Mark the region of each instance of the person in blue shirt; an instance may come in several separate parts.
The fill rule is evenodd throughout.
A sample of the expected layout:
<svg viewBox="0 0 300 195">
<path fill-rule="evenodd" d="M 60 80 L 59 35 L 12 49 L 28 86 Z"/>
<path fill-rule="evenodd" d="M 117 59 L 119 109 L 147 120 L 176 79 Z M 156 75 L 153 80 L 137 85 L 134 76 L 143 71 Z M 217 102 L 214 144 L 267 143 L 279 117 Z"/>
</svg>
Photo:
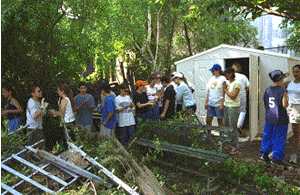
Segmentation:
<svg viewBox="0 0 300 195">
<path fill-rule="evenodd" d="M 21 125 L 21 115 L 23 111 L 23 110 L 20 104 L 14 96 L 14 92 L 12 87 L 10 86 L 3 86 L 2 89 L 2 94 L 3 96 L 7 101 L 5 106 L 4 109 L 1 109 L 1 115 L 2 117 L 6 116 L 8 119 L 8 133 L 12 133 L 18 129 Z"/>
<path fill-rule="evenodd" d="M 79 91 L 80 93 L 79 94 L 75 96 L 75 102 L 76 120 L 76 124 L 85 129 L 90 130 L 92 129 L 93 123 L 93 119 L 92 117 L 93 111 L 95 107 L 95 100 L 93 96 L 91 94 L 87 93 L 87 87 L 85 83 L 81 83 L 80 86 Z"/>
<path fill-rule="evenodd" d="M 112 137 L 114 132 L 113 132 L 116 126 L 117 122 L 116 114 L 115 97 L 116 96 L 112 95 L 110 86 L 109 85 L 105 85 L 107 86 L 104 86 L 102 91 L 101 94 L 103 98 L 103 102 L 102 102 L 100 110 L 101 110 L 101 119 L 102 117 L 100 132 L 100 136 L 107 137 Z"/>
<path fill-rule="evenodd" d="M 261 159 L 271 163 L 282 164 L 284 157 L 284 153 L 287 135 L 288 126 L 289 120 L 288 115 L 286 109 L 288 106 L 288 98 L 286 89 L 284 87 L 284 81 L 285 75 L 282 71 L 278 70 L 275 70 L 269 73 L 269 75 L 274 84 L 265 90 L 264 96 L 265 114 L 265 122 L 263 136 L 260 149 L 261 155 Z"/>
</svg>

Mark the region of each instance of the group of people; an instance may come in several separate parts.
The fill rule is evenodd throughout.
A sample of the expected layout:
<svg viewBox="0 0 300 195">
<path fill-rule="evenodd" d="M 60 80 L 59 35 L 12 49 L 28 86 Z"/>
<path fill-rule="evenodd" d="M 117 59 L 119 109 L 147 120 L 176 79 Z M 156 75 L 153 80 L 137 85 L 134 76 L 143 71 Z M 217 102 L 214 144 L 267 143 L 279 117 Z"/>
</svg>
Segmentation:
<svg viewBox="0 0 300 195">
<path fill-rule="evenodd" d="M 131 89 L 127 84 L 120 84 L 117 96 L 107 81 L 101 88 L 101 106 L 97 106 L 94 97 L 87 92 L 87 86 L 84 82 L 79 85 L 79 94 L 74 97 L 72 91 L 65 83 L 58 84 L 57 93 L 59 97 L 57 110 L 47 109 L 48 104 L 43 97 L 41 89 L 37 84 L 31 88 L 31 98 L 27 101 L 26 114 L 26 123 L 29 145 L 43 137 L 43 117 L 47 114 L 52 117 L 59 117 L 62 125 L 68 129 L 72 126 L 76 125 L 88 130 L 93 130 L 93 113 L 96 109 L 101 115 L 101 124 L 99 136 L 110 137 L 117 131 L 122 144 L 127 145 L 132 137 L 137 123 L 144 120 L 164 120 L 172 118 L 178 112 L 183 111 L 188 114 L 195 114 L 197 107 L 193 94 L 194 88 L 181 72 L 174 72 L 170 75 L 161 77 L 161 73 L 152 73 L 148 81 L 140 80 L 135 81 L 135 89 Z M 300 65 L 294 65 L 293 70 L 294 80 L 288 83 L 284 82 L 285 75 L 279 70 L 272 71 L 269 75 L 274 84 L 266 90 L 264 97 L 266 112 L 265 128 L 261 145 L 262 159 L 281 163 L 283 159 L 288 127 L 288 122 L 292 123 L 296 143 L 298 148 L 300 147 Z M 207 84 L 207 94 L 204 107 L 207 111 L 206 124 L 212 126 L 212 119 L 216 116 L 219 126 L 230 127 L 231 131 L 227 132 L 232 140 L 230 154 L 239 154 L 239 129 L 243 127 L 247 108 L 247 93 L 250 85 L 247 76 L 240 73 L 242 67 L 238 64 L 234 64 L 223 72 L 220 64 L 214 64 L 210 70 L 212 75 Z M 13 131 L 19 127 L 21 122 L 20 117 L 23 110 L 13 94 L 12 87 L 4 86 L 1 92 L 8 102 L 1 112 L 2 116 L 7 116 L 9 131 Z M 74 134 L 71 130 L 64 139 L 75 139 Z"/>
<path fill-rule="evenodd" d="M 300 151 L 300 65 L 295 65 L 292 69 L 294 80 L 288 82 L 284 81 L 287 75 L 279 70 L 275 70 L 269 73 L 269 76 L 273 83 L 272 85 L 265 90 L 263 99 L 265 107 L 265 122 L 260 150 L 262 160 L 274 163 L 282 163 L 284 158 L 285 145 L 287 140 L 288 126 L 291 123 L 296 151 L 296 153 L 292 155 L 294 160 L 298 158 Z M 207 86 L 207 96 L 205 102 L 205 107 L 207 111 L 206 123 L 211 126 L 213 117 L 216 117 L 219 125 L 221 126 L 230 127 L 228 134 L 231 138 L 231 154 L 239 154 L 239 129 L 243 127 L 245 118 L 247 111 L 247 92 L 249 89 L 250 83 L 246 76 L 240 73 L 241 67 L 239 64 L 233 64 L 232 67 L 226 69 L 222 75 L 222 67 L 218 64 L 216 64 L 210 69 L 213 75 L 209 80 Z"/>
<path fill-rule="evenodd" d="M 212 124 L 213 117 L 217 117 L 218 125 L 221 126 L 231 127 L 232 131 L 227 132 L 230 136 L 232 140 L 231 150 L 230 153 L 235 154 L 239 153 L 239 144 L 238 140 L 239 136 L 239 129 L 243 127 L 246 113 L 247 103 L 247 92 L 249 89 L 249 81 L 246 75 L 240 73 L 241 69 L 241 64 L 234 64 L 230 67 L 226 69 L 223 74 L 222 67 L 218 64 L 214 64 L 210 70 L 213 76 L 209 80 L 207 86 L 207 94 L 205 102 L 205 108 L 207 111 L 206 123 L 211 126 Z M 210 136 L 210 131 L 208 135 Z"/>
</svg>

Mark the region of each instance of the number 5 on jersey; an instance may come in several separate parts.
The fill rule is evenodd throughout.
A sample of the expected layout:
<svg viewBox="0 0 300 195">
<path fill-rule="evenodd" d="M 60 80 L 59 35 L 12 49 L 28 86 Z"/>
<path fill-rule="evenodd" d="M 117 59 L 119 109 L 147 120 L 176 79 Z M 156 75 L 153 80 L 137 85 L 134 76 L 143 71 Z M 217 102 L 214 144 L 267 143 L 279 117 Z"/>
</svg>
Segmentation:
<svg viewBox="0 0 300 195">
<path fill-rule="evenodd" d="M 269 106 L 270 108 L 274 108 L 276 106 L 275 101 L 275 97 L 269 97 Z"/>
</svg>

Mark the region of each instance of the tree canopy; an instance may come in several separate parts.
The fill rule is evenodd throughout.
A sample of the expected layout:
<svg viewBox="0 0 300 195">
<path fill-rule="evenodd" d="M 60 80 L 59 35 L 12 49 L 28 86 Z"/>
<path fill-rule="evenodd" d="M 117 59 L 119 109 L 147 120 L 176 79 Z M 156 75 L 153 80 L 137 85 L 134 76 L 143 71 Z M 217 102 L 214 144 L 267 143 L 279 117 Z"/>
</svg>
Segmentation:
<svg viewBox="0 0 300 195">
<path fill-rule="evenodd" d="M 245 46 L 256 45 L 256 30 L 249 25 L 249 20 L 238 15 L 239 8 L 234 3 L 229 4 L 222 0 L 205 0 L 201 1 L 187 0 L 129 0 L 125 2 L 117 0 L 89 0 L 85 1 L 69 0 L 38 1 L 30 0 L 18 0 L 14 1 L 4 0 L 2 4 L 2 80 L 10 82 L 19 87 L 21 93 L 25 93 L 26 86 L 35 81 L 40 83 L 43 87 L 48 88 L 59 80 L 66 80 L 70 82 L 75 82 L 84 79 L 114 78 L 117 56 L 123 56 L 137 78 L 146 78 L 150 71 L 158 70 L 169 72 L 174 68 L 173 62 L 179 59 L 204 50 L 222 43 L 235 44 Z M 90 77 L 84 78 L 80 76 L 88 65 L 94 65 L 96 72 Z"/>
<path fill-rule="evenodd" d="M 300 53 L 300 44 L 299 40 L 300 34 L 300 0 L 231 0 L 229 1 L 237 6 L 240 6 L 239 13 L 245 17 L 251 15 L 252 18 L 256 18 L 260 16 L 268 14 L 278 16 L 285 18 L 285 20 L 282 27 L 287 29 L 290 35 L 287 40 L 287 46 L 295 52 Z"/>
</svg>

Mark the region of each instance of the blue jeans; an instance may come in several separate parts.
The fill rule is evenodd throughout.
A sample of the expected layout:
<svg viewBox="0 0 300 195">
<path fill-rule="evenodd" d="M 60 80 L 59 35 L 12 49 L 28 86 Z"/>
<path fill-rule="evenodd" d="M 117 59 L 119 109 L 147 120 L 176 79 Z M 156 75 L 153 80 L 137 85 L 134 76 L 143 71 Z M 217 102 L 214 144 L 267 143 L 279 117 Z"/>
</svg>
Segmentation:
<svg viewBox="0 0 300 195">
<path fill-rule="evenodd" d="M 284 159 L 284 153 L 286 141 L 287 136 L 288 124 L 280 125 L 275 125 L 266 123 L 264 127 L 263 138 L 261 142 L 261 146 L 260 150 L 263 155 L 268 155 L 272 152 L 272 159 L 280 161 Z"/>
<path fill-rule="evenodd" d="M 127 146 L 134 133 L 134 126 L 127 126 L 125 127 L 119 127 L 120 136 L 120 140 L 122 144 L 126 146 L 126 144 Z"/>
<path fill-rule="evenodd" d="M 224 110 L 221 110 L 220 107 L 208 106 L 207 112 L 207 116 L 212 118 L 213 117 L 217 117 L 218 119 L 222 119 L 224 116 Z"/>
<path fill-rule="evenodd" d="M 9 119 L 8 124 L 8 133 L 12 133 L 13 132 L 20 127 L 21 123 L 21 118 L 17 117 L 11 119 Z"/>
<path fill-rule="evenodd" d="M 160 116 L 160 112 L 159 107 L 160 106 L 156 105 L 152 108 L 151 109 L 151 114 L 150 119 L 153 120 L 159 120 Z"/>
</svg>

